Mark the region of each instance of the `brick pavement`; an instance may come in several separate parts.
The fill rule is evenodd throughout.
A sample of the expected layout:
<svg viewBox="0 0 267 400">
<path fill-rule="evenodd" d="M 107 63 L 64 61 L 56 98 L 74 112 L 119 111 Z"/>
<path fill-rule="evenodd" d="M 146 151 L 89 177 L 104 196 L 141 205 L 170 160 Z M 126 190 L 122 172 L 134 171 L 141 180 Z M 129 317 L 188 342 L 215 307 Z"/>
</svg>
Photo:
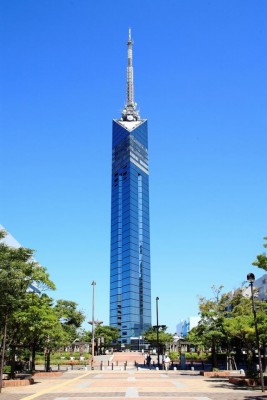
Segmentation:
<svg viewBox="0 0 267 400">
<path fill-rule="evenodd" d="M 124 364 L 127 360 L 127 364 L 130 365 L 134 365 L 135 363 L 135 362 L 139 364 L 143 364 L 145 359 L 143 354 L 139 352 L 119 352 L 114 354 L 112 358 L 112 362 L 115 363 Z"/>
<path fill-rule="evenodd" d="M 133 400 L 141 399 L 144 400 L 162 400 L 162 399 L 175 400 L 267 400 L 267 393 L 262 394 L 259 388 L 251 388 L 239 387 L 229 384 L 227 378 L 209 378 L 201 376 L 197 372 L 191 371 L 168 371 L 141 369 L 132 368 L 125 370 L 118 371 L 104 370 L 100 371 L 93 370 L 87 371 L 83 370 L 71 371 L 66 372 L 60 377 L 49 378 L 39 377 L 35 379 L 35 384 L 30 386 L 23 387 L 3 388 L 0 396 L 0 400 L 87 400 L 91 399 L 96 400 L 109 400 L 129 398 Z"/>
</svg>

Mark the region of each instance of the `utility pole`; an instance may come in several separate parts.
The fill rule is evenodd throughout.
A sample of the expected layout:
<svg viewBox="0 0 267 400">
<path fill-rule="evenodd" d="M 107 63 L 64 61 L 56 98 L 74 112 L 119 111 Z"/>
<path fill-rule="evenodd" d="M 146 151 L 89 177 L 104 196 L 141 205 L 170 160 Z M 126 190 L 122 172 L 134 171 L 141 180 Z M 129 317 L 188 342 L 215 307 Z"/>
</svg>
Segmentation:
<svg viewBox="0 0 267 400">
<path fill-rule="evenodd" d="M 94 308 L 94 291 L 96 283 L 94 280 L 91 285 L 93 286 L 92 303 L 92 357 L 91 364 L 93 369 L 94 355 L 94 346 L 95 336 L 94 338 L 95 332 L 95 325 Z"/>
</svg>

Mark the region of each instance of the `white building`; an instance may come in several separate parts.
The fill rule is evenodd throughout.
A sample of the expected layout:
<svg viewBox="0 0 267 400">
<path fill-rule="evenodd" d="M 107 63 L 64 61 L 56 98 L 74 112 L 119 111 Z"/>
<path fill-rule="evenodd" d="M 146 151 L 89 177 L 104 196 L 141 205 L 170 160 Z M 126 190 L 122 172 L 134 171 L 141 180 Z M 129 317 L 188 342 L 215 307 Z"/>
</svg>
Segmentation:
<svg viewBox="0 0 267 400">
<path fill-rule="evenodd" d="M 0 230 L 4 230 L 6 232 L 6 236 L 2 239 L 1 238 L 0 242 L 4 243 L 8 246 L 15 248 L 19 248 L 23 246 L 22 245 L 0 224 Z M 35 293 L 40 293 L 40 290 L 34 284 L 30 284 L 32 285 L 29 285 L 28 291 L 37 292 Z"/>
<path fill-rule="evenodd" d="M 256 290 L 255 291 L 255 297 L 256 297 L 260 300 L 267 300 L 267 273 L 266 273 L 254 281 L 253 285 Z M 250 286 L 243 291 L 244 296 L 249 297 L 251 296 L 251 290 Z"/>
<path fill-rule="evenodd" d="M 0 223 L 0 230 L 4 230 L 6 232 L 6 236 L 1 240 L 0 241 L 1 241 L 7 245 L 11 247 L 18 248 L 23 246 L 6 230 Z"/>
</svg>

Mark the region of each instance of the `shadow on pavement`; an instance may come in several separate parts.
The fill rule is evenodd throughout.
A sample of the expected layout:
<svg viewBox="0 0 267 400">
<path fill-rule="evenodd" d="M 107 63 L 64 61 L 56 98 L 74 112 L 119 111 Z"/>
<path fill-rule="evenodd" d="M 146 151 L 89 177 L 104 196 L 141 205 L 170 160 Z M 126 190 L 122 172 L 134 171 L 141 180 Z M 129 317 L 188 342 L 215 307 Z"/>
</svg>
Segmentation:
<svg viewBox="0 0 267 400">
<path fill-rule="evenodd" d="M 237 385 L 233 385 L 225 381 L 223 382 L 225 383 L 217 384 L 218 385 L 214 384 L 213 387 L 215 388 L 226 389 L 234 391 L 238 390 L 239 391 L 246 391 L 255 392 L 260 394 L 261 392 L 261 388 L 259 387 L 245 386 Z M 245 397 L 244 398 L 245 400 L 260 399 L 267 399 L 267 395 L 252 395 L 252 394 Z M 211 382 L 211 380 L 206 380 L 206 382 Z"/>
</svg>

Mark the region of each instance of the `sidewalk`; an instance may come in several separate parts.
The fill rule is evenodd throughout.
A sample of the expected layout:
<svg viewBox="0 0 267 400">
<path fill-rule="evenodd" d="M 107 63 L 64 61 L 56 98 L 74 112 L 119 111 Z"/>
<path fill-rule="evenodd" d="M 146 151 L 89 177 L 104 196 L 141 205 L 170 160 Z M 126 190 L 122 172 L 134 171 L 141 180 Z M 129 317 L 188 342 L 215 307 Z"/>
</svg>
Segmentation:
<svg viewBox="0 0 267 400">
<path fill-rule="evenodd" d="M 166 371 L 143 369 L 138 369 L 132 368 L 125 371 L 86 371 L 77 370 L 64 372 L 60 377 L 37 378 L 34 385 L 23 387 L 15 387 L 2 389 L 0 400 L 87 400 L 91 399 L 95 400 L 99 400 L 103 399 L 110 400 L 126 398 L 148 400 L 154 399 L 161 400 L 168 398 L 170 400 L 258 400 L 267 399 L 266 394 L 262 395 L 261 390 L 252 388 L 240 387 L 229 384 L 227 378 L 209 378 L 201 376 L 195 371 Z M 123 355 L 117 358 L 122 359 Z"/>
</svg>

